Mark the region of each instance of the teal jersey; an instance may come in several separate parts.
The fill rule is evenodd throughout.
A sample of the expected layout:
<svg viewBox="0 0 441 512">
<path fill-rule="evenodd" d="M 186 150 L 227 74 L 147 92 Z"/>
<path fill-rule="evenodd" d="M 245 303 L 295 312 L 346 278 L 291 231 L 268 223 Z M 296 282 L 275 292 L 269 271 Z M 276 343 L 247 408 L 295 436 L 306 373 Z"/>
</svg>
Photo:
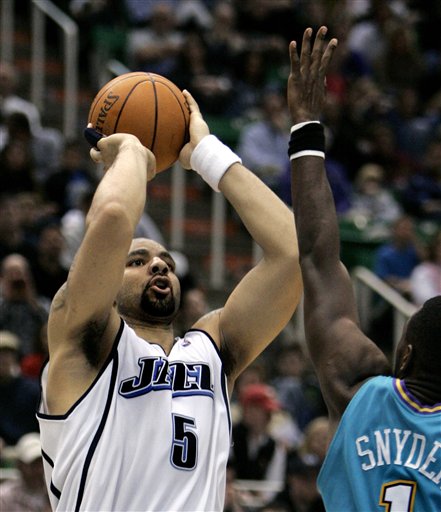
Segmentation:
<svg viewBox="0 0 441 512">
<path fill-rule="evenodd" d="M 318 478 L 318 484 L 327 512 L 441 512 L 441 404 L 425 406 L 412 396 L 406 388 L 404 381 L 390 377 L 379 376 L 369 380 L 358 390 L 345 411 L 330 446 Z"/>
</svg>

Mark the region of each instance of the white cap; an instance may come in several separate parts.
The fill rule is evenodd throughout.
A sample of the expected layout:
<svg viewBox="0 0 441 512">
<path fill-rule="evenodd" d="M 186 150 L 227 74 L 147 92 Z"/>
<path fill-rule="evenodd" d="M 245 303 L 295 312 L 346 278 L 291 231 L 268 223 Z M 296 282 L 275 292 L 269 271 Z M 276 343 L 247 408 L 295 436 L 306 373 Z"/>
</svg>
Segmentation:
<svg viewBox="0 0 441 512">
<path fill-rule="evenodd" d="M 41 446 L 40 435 L 34 432 L 26 434 L 20 438 L 16 445 L 15 450 L 17 459 L 26 464 L 28 464 L 41 457 L 42 455 L 41 450 Z"/>
</svg>

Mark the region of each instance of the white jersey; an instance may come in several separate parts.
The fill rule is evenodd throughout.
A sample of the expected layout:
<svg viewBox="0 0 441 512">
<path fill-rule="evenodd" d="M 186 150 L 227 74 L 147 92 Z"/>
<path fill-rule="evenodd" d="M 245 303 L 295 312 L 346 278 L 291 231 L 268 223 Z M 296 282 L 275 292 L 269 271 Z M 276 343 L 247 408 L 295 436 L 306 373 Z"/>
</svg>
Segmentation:
<svg viewBox="0 0 441 512">
<path fill-rule="evenodd" d="M 229 454 L 231 435 L 231 423 L 226 380 L 218 350 L 212 339 L 204 332 L 192 329 L 182 339 L 178 337 L 168 357 L 159 345 L 149 343 L 137 336 L 133 329 L 123 322 L 111 354 L 91 386 L 65 415 L 56 416 L 47 414 L 46 397 L 47 365 L 42 373 L 42 401 L 37 415 L 39 419 L 46 481 L 53 509 L 61 511 L 120 512 L 143 511 L 169 512 L 176 511 L 219 511 L 223 509 L 225 486 L 225 470 Z"/>
</svg>

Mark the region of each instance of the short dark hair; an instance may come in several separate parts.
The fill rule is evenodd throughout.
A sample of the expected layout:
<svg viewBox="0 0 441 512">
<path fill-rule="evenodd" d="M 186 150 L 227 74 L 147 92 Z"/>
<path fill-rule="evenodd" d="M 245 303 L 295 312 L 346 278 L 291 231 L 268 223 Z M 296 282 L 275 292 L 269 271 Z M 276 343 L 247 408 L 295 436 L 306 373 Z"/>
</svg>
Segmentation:
<svg viewBox="0 0 441 512">
<path fill-rule="evenodd" d="M 419 368 L 431 373 L 436 372 L 441 372 L 441 294 L 426 301 L 423 305 L 411 318 L 408 323 L 406 333 L 406 341 L 414 347 L 414 353 L 415 361 Z"/>
</svg>

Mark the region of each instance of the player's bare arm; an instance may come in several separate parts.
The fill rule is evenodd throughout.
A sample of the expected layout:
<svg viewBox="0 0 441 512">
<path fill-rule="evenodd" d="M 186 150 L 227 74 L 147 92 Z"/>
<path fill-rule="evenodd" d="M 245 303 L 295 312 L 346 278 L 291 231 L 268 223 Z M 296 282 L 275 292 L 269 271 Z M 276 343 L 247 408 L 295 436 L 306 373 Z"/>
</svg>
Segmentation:
<svg viewBox="0 0 441 512">
<path fill-rule="evenodd" d="M 239 163 L 234 163 L 222 177 L 219 183 L 219 189 L 233 206 L 251 235 L 263 250 L 262 260 L 240 282 L 230 296 L 223 308 L 203 318 L 194 326 L 208 331 L 220 348 L 228 354 L 229 362 L 229 380 L 232 385 L 236 376 L 278 335 L 291 318 L 299 302 L 303 291 L 298 258 L 298 250 L 292 212 L 278 197 L 251 172 Z M 189 94 L 185 93 L 191 110 L 190 142 L 181 152 L 181 162 L 186 168 L 190 167 L 190 154 L 199 141 L 209 133 L 208 127 L 203 119 L 195 102 Z"/>
<path fill-rule="evenodd" d="M 309 349 L 320 380 L 322 390 L 332 418 L 338 420 L 352 396 L 365 379 L 375 374 L 387 372 L 387 362 L 383 354 L 360 330 L 350 277 L 339 258 L 339 229 L 332 194 L 327 180 L 323 158 L 319 156 L 302 156 L 291 160 L 293 204 L 296 220 L 302 272 L 305 288 L 305 328 Z M 288 81 L 288 102 L 293 124 L 319 120 L 325 99 L 325 82 L 326 72 L 337 44 L 337 39 L 325 40 L 327 29 L 321 26 L 311 46 L 312 28 L 305 29 L 299 58 L 296 42 L 291 42 L 289 49 L 291 64 L 291 70 Z"/>
<path fill-rule="evenodd" d="M 142 213 L 146 198 L 147 181 L 154 175 L 155 160 L 151 152 L 141 145 L 135 136 L 122 134 L 115 134 L 100 140 L 97 149 L 91 149 L 91 156 L 96 162 L 104 165 L 105 173 L 96 191 L 86 222 L 86 232 L 71 269 L 67 281 L 54 298 L 49 318 L 48 329 L 50 363 L 48 386 L 48 404 L 52 413 L 64 413 L 87 388 L 93 380 L 107 356 L 119 327 L 120 320 L 113 306 L 117 293 L 121 286 L 126 258 L 136 225 Z"/>
</svg>

